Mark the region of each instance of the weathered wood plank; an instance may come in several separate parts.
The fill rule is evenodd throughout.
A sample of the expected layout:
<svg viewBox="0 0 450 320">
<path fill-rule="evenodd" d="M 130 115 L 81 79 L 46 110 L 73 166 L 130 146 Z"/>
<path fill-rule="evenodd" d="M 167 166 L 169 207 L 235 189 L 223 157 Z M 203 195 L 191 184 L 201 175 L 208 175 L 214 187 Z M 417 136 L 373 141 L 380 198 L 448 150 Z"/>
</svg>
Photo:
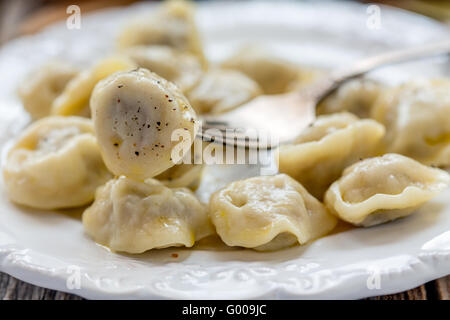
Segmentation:
<svg viewBox="0 0 450 320">
<path fill-rule="evenodd" d="M 31 300 L 81 300 L 82 298 L 78 296 L 62 292 L 52 290 L 35 286 L 16 279 L 4 273 L 0 273 L 0 300 Z M 450 276 L 445 277 L 410 290 L 396 294 L 387 295 L 369 298 L 369 300 L 418 300 L 435 299 L 450 300 Z"/>
<path fill-rule="evenodd" d="M 44 288 L 35 286 L 24 282 L 14 278 L 4 273 L 0 273 L 0 300 L 79 300 L 83 299 L 75 295 L 65 293 Z"/>
<path fill-rule="evenodd" d="M 444 300 L 450 300 L 450 274 L 449 276 L 441 278 L 435 281 L 436 285 L 436 287 L 437 299 Z"/>
</svg>

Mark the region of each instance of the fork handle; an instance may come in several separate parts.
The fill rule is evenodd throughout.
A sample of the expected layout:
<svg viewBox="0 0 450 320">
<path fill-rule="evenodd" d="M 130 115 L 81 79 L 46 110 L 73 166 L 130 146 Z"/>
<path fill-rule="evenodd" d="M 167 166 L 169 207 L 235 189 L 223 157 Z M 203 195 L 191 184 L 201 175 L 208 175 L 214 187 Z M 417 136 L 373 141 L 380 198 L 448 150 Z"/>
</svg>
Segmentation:
<svg viewBox="0 0 450 320">
<path fill-rule="evenodd" d="M 416 60 L 450 53 L 450 39 L 446 39 L 446 40 L 410 48 L 392 51 L 363 59 L 347 67 L 333 71 L 327 80 L 328 83 L 322 86 L 322 92 L 318 93 L 319 100 L 323 99 L 336 89 L 340 85 L 349 80 L 356 78 L 369 72 L 384 66 Z"/>
</svg>

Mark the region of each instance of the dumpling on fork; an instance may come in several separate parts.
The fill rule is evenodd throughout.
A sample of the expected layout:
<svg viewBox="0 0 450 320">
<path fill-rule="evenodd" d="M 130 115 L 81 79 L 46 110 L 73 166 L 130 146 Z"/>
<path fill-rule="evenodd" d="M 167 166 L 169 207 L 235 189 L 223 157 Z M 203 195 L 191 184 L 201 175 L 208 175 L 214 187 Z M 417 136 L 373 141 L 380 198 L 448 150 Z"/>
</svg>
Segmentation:
<svg viewBox="0 0 450 320">
<path fill-rule="evenodd" d="M 156 248 L 164 248 L 174 246 L 181 246 L 192 247 L 195 242 L 214 233 L 213 227 L 210 222 L 206 206 L 200 202 L 190 190 L 183 188 L 170 189 L 154 179 L 150 179 L 144 182 L 137 181 L 121 176 L 113 179 L 97 190 L 95 202 L 83 213 L 82 221 L 86 232 L 97 242 L 107 246 L 115 251 L 134 253 L 139 253 Z"/>
<path fill-rule="evenodd" d="M 385 132 L 384 127 L 375 121 L 367 119 L 361 120 L 349 113 L 338 113 L 333 115 L 319 116 L 312 126 L 308 128 L 291 144 L 280 146 L 278 156 L 279 171 L 287 174 L 301 183 L 312 195 L 321 200 L 328 187 L 339 177 L 345 168 L 363 158 L 376 155 L 378 146 Z"/>
<path fill-rule="evenodd" d="M 123 175 L 140 180 L 153 177 L 163 172 L 179 162 L 190 149 L 197 131 L 196 114 L 185 97 L 176 85 L 145 69 L 139 69 L 128 72 L 120 72 L 113 75 L 100 82 L 96 87 L 92 95 L 91 101 L 92 117 L 103 158 L 108 168 L 116 175 Z"/>
<path fill-rule="evenodd" d="M 448 173 L 442 170 L 425 166 L 414 160 L 398 154 L 386 154 L 380 157 L 370 158 L 359 162 L 346 169 L 340 179 L 332 184 L 325 196 L 325 203 L 330 210 L 341 219 L 358 226 L 368 227 L 409 215 L 420 206 L 438 194 L 450 184 L 450 177 Z"/>
<path fill-rule="evenodd" d="M 264 251 L 281 249 L 297 243 L 302 244 L 326 234 L 334 228 L 337 221 L 318 200 L 311 196 L 301 184 L 284 174 L 273 176 L 261 176 L 233 182 L 212 195 L 210 201 L 210 213 L 212 221 L 218 234 L 225 243 L 230 246 L 239 246 Z"/>
<path fill-rule="evenodd" d="M 111 175 L 104 165 L 95 136 L 91 120 L 79 117 L 47 117 L 35 122 L 23 132 L 15 144 L 9 152 L 3 168 L 3 174 L 6 187 L 9 197 L 13 202 L 35 208 L 44 209 L 54 209 L 74 207 L 85 205 L 93 200 L 96 188 L 110 179 Z"/>
</svg>

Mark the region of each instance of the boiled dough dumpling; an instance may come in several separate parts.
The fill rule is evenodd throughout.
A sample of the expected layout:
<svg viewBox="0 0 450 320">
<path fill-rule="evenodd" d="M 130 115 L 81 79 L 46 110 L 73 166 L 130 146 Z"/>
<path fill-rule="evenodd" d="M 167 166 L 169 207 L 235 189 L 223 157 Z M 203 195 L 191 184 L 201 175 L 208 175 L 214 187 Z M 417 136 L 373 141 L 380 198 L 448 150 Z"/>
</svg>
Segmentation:
<svg viewBox="0 0 450 320">
<path fill-rule="evenodd" d="M 34 123 L 24 131 L 8 154 L 3 170 L 4 179 L 9 197 L 14 202 L 31 207 L 43 209 L 55 209 L 81 206 L 93 201 L 96 188 L 106 182 L 111 177 L 102 160 L 95 136 L 91 120 L 77 117 L 46 117 Z"/>
<path fill-rule="evenodd" d="M 195 242 L 213 233 L 213 229 L 208 216 L 206 206 L 201 203 L 190 190 L 182 188 L 176 189 L 170 189 L 154 179 L 150 179 L 144 182 L 139 182 L 123 176 L 112 180 L 97 190 L 95 202 L 84 213 L 82 219 L 85 230 L 95 241 L 116 251 L 132 253 L 141 253 L 150 249 L 177 246 L 192 247 Z"/>
<path fill-rule="evenodd" d="M 384 140 L 387 152 L 399 153 L 415 159 L 425 164 L 446 167 L 450 167 L 450 79 L 435 79 L 431 80 L 418 80 L 406 83 L 400 86 L 384 91 L 380 96 L 372 110 L 372 117 L 386 126 L 386 136 Z"/>
<path fill-rule="evenodd" d="M 450 176 L 445 171 L 425 166 L 414 160 L 397 154 L 387 154 L 381 157 L 370 158 L 355 164 L 345 170 L 342 177 L 331 186 L 325 197 L 325 202 L 332 212 L 347 222 L 360 226 L 371 226 L 409 215 L 417 208 L 435 196 L 441 191 L 447 187 L 450 181 Z"/>
<path fill-rule="evenodd" d="M 48 116 L 51 111 L 53 101 L 61 94 L 69 81 L 77 75 L 78 71 L 76 68 L 61 62 L 53 61 L 42 66 L 27 76 L 21 84 L 19 88 L 19 94 L 25 109 L 31 116 L 33 120 L 36 120 Z"/>
<path fill-rule="evenodd" d="M 307 192 L 300 184 L 288 176 L 283 174 L 273 176 L 262 176 L 234 182 L 213 194 L 210 200 L 210 215 L 217 232 L 223 241 L 230 246 L 239 246 L 261 250 L 275 250 L 290 246 L 296 243 L 302 244 L 326 234 L 334 228 L 337 222 L 336 218 L 329 214 L 324 206 Z"/>
<path fill-rule="evenodd" d="M 133 70 L 136 66 L 132 60 L 122 56 L 114 56 L 102 60 L 89 69 L 85 70 L 80 73 L 68 83 L 63 92 L 57 97 L 53 103 L 51 113 L 53 115 L 67 116 L 74 115 L 88 117 L 90 116 L 89 100 L 92 92 L 96 84 L 101 80 L 118 71 L 125 70 Z"/>
<path fill-rule="evenodd" d="M 265 94 L 276 94 L 288 91 L 294 82 L 298 80 L 299 74 L 298 67 L 289 62 L 274 56 L 260 48 L 256 46 L 254 47 L 245 47 L 222 63 L 222 67 L 228 69 L 234 69 L 244 73 L 259 84 Z"/>
<path fill-rule="evenodd" d="M 110 170 L 117 175 L 123 175 L 141 180 L 153 177 L 170 168 L 189 151 L 196 134 L 196 115 L 188 101 L 174 84 L 145 69 L 139 69 L 128 72 L 119 72 L 100 82 L 96 87 L 92 95 L 91 103 L 92 113 L 96 134 L 105 163 Z"/>
<path fill-rule="evenodd" d="M 247 102 L 258 95 L 262 94 L 262 90 L 256 82 L 239 71 L 214 69 L 206 72 L 198 84 L 187 94 L 188 98 L 195 110 L 199 113 L 222 113 L 233 109 Z"/>
<path fill-rule="evenodd" d="M 383 86 L 382 85 L 370 80 L 354 80 L 344 84 L 333 94 L 318 105 L 317 112 L 320 115 L 347 111 L 352 113 L 361 118 L 369 118 L 371 113 L 372 108 L 377 98 L 383 90 Z"/>
<path fill-rule="evenodd" d="M 193 5 L 188 1 L 175 0 L 165 1 L 164 4 L 148 15 L 136 18 L 125 26 L 118 38 L 118 48 L 127 48 L 135 46 L 162 45 L 169 46 L 180 51 L 186 51 L 198 56 L 203 63 L 204 61 L 203 50 L 195 22 Z"/>
<path fill-rule="evenodd" d="M 184 92 L 192 88 L 200 79 L 203 72 L 200 60 L 195 56 L 185 52 L 181 52 L 167 46 L 140 46 L 129 48 L 123 52 L 140 67 L 147 69 L 174 83 Z"/>
<path fill-rule="evenodd" d="M 195 190 L 198 186 L 200 182 L 204 167 L 203 165 L 199 164 L 178 164 L 180 165 L 175 165 L 162 173 L 154 177 L 165 185 L 171 188 L 176 188 L 183 187 Z"/>
<path fill-rule="evenodd" d="M 345 168 L 363 158 L 376 155 L 376 151 L 385 131 L 383 126 L 375 121 L 367 119 L 361 120 L 349 113 L 340 113 L 332 115 L 321 116 L 295 140 L 293 144 L 284 145 L 280 146 L 278 155 L 279 171 L 287 174 L 298 181 L 313 195 L 318 199 L 322 199 L 325 192 L 332 183 L 337 180 Z"/>
</svg>

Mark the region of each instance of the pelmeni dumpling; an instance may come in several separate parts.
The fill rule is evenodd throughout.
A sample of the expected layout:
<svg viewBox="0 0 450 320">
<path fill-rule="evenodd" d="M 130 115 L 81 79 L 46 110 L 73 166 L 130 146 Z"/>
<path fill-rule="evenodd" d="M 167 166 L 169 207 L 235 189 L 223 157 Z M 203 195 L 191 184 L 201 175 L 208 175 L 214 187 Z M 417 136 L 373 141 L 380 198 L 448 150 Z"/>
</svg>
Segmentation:
<svg viewBox="0 0 450 320">
<path fill-rule="evenodd" d="M 79 116 L 90 117 L 89 99 L 96 84 L 101 80 L 118 71 L 125 70 L 131 70 L 137 68 L 133 61 L 123 56 L 112 56 L 101 61 L 89 69 L 85 70 L 80 73 L 68 83 L 64 90 L 54 101 L 52 107 L 52 115 L 59 115 L 64 116 L 75 115 Z"/>
<path fill-rule="evenodd" d="M 199 113 L 222 113 L 233 109 L 247 102 L 258 95 L 262 94 L 262 90 L 256 82 L 239 71 L 231 70 L 224 70 L 216 69 L 206 72 L 198 84 L 192 90 L 188 92 L 187 96 L 193 107 Z"/>
<path fill-rule="evenodd" d="M 170 189 L 154 179 L 150 179 L 144 182 L 136 181 L 122 176 L 112 180 L 97 190 L 95 202 L 83 214 L 82 220 L 85 230 L 95 241 L 116 251 L 132 253 L 141 253 L 150 249 L 177 246 L 192 247 L 196 241 L 214 233 L 210 222 L 206 206 L 201 203 L 190 190 L 184 188 Z"/>
<path fill-rule="evenodd" d="M 321 199 L 331 183 L 338 179 L 344 169 L 362 158 L 376 155 L 376 151 L 385 131 L 383 126 L 375 121 L 367 119 L 361 120 L 349 113 L 339 113 L 334 115 L 319 116 L 312 126 L 308 128 L 291 144 L 280 146 L 278 155 L 279 171 L 287 174 L 301 183 L 316 198 Z"/>
<path fill-rule="evenodd" d="M 27 76 L 21 84 L 18 91 L 24 107 L 26 111 L 30 114 L 33 120 L 36 120 L 47 116 L 51 113 L 52 104 L 56 97 L 61 94 L 69 81 L 77 75 L 78 71 L 76 68 L 61 62 L 54 61 L 44 65 Z"/>
<path fill-rule="evenodd" d="M 187 51 L 199 57 L 202 62 L 204 62 L 203 50 L 195 23 L 193 5 L 188 1 L 172 0 L 166 2 L 151 14 L 135 19 L 125 26 L 118 38 L 118 44 L 119 48 L 125 48 L 143 45 L 162 45 L 169 46 L 181 51 Z"/>
<path fill-rule="evenodd" d="M 31 207 L 43 209 L 55 209 L 81 206 L 93 201 L 96 188 L 106 182 L 111 177 L 102 160 L 95 136 L 91 120 L 77 117 L 46 117 L 34 123 L 24 131 L 9 153 L 3 168 L 4 179 L 9 197 L 13 202 Z"/>
<path fill-rule="evenodd" d="M 435 79 L 433 80 L 419 80 L 410 82 L 383 92 L 377 100 L 372 112 L 372 118 L 384 124 L 387 130 L 385 140 L 386 151 L 403 154 L 426 164 L 445 167 L 450 167 L 450 79 Z"/>
<path fill-rule="evenodd" d="M 210 200 L 210 216 L 218 234 L 225 243 L 230 246 L 239 246 L 261 250 L 274 250 L 284 248 L 297 243 L 303 244 L 311 240 L 325 235 L 335 227 L 337 219 L 330 214 L 322 204 L 305 190 L 302 185 L 286 175 L 281 174 L 274 176 L 262 176 L 234 182 L 213 194 Z"/>
<path fill-rule="evenodd" d="M 200 79 L 203 73 L 201 61 L 195 56 L 185 52 L 181 52 L 167 46 L 153 45 L 155 46 L 138 46 L 130 48 L 123 52 L 140 67 L 145 68 L 174 83 L 184 92 L 192 88 Z"/>
<path fill-rule="evenodd" d="M 292 84 L 292 83 L 298 79 L 299 74 L 298 67 L 291 63 L 277 57 L 273 56 L 262 49 L 258 47 L 245 47 L 222 63 L 222 67 L 228 69 L 234 69 L 242 72 L 257 82 L 260 86 L 265 94 L 274 94 L 286 92 Z"/>
<path fill-rule="evenodd" d="M 416 209 L 447 187 L 450 182 L 450 175 L 442 170 L 425 166 L 409 158 L 396 154 L 387 154 L 381 157 L 367 159 L 357 163 L 346 169 L 340 179 L 332 184 L 325 196 L 325 202 L 332 212 L 347 222 L 360 226 L 368 227 L 409 215 Z"/>
<path fill-rule="evenodd" d="M 194 190 L 198 187 L 202 174 L 204 167 L 200 164 L 178 164 L 180 165 L 175 165 L 162 173 L 154 177 L 168 187 L 173 188 L 178 188 L 183 187 L 188 188 Z"/>
<path fill-rule="evenodd" d="M 98 83 L 92 95 L 91 101 L 92 115 L 96 132 L 103 158 L 108 168 L 117 175 L 122 175 L 141 180 L 153 177 L 170 168 L 181 159 L 189 151 L 196 134 L 196 115 L 188 101 L 174 84 L 145 69 L 138 69 L 128 72 L 119 72 Z"/>
<path fill-rule="evenodd" d="M 347 111 L 352 113 L 361 118 L 369 118 L 370 116 L 371 110 L 378 96 L 383 89 L 382 85 L 370 80 L 353 80 L 343 85 L 333 94 L 318 105 L 317 110 L 317 114 L 321 115 Z"/>
</svg>

